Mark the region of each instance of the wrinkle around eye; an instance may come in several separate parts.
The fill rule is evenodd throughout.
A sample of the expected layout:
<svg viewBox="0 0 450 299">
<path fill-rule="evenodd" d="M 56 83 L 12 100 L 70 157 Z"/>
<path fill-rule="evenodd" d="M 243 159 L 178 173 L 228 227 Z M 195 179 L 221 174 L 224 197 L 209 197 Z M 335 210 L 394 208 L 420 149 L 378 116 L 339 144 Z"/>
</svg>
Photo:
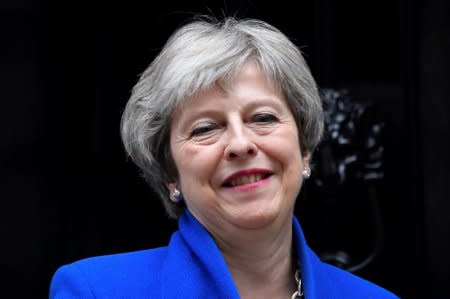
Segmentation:
<svg viewBox="0 0 450 299">
<path fill-rule="evenodd" d="M 279 122 L 251 122 L 247 124 L 247 127 L 253 131 L 254 132 L 260 135 L 266 135 L 271 133 L 276 130 L 279 126 Z"/>
<path fill-rule="evenodd" d="M 192 137 L 203 136 L 208 134 L 213 130 L 216 128 L 213 126 L 203 126 L 193 129 L 190 135 Z"/>
<path fill-rule="evenodd" d="M 218 126 L 211 128 L 211 130 L 198 134 L 192 134 L 189 139 L 194 142 L 196 143 L 203 144 L 209 144 L 213 143 L 219 139 L 220 138 L 220 134 L 223 130 Z"/>
<path fill-rule="evenodd" d="M 279 118 L 275 115 L 273 113 L 265 112 L 260 112 L 262 113 L 258 113 L 253 116 L 252 117 L 252 121 L 256 123 L 264 124 L 268 124 L 272 123 L 279 122 Z"/>
<path fill-rule="evenodd" d="M 281 127 L 285 126 L 286 125 L 290 125 L 293 123 L 295 126 L 295 122 L 288 117 L 281 117 L 273 116 L 276 118 L 272 121 L 262 122 L 255 122 L 255 121 L 248 123 L 248 127 L 250 128 L 256 133 L 260 135 L 267 135 L 272 133 L 276 131 Z"/>
<path fill-rule="evenodd" d="M 190 134 L 188 134 L 192 137 L 206 135 L 212 131 L 216 130 L 219 126 L 216 122 L 208 121 L 202 121 L 192 126 L 191 130 L 190 128 Z"/>
</svg>

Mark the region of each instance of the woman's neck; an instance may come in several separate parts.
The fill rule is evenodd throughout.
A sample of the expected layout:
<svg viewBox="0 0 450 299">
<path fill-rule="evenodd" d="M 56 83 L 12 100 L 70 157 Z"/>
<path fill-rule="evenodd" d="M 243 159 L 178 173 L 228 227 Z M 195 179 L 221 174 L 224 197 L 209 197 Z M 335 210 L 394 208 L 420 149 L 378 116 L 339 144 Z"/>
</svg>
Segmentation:
<svg viewBox="0 0 450 299">
<path fill-rule="evenodd" d="M 261 231 L 255 230 L 244 231 L 239 234 L 233 233 L 233 239 L 215 238 L 223 255 L 240 294 L 242 298 L 289 298 L 295 290 L 296 286 L 294 275 L 296 268 L 292 247 L 292 222 L 288 222 L 278 227 L 268 227 Z"/>
</svg>

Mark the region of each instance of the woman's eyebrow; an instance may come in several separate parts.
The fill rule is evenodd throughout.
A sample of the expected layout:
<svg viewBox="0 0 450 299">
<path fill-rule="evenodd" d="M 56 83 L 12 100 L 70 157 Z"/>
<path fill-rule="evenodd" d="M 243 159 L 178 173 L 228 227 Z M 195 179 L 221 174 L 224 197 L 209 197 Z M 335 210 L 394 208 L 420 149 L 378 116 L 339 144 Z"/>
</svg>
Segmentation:
<svg viewBox="0 0 450 299">
<path fill-rule="evenodd" d="M 183 131 L 189 130 L 190 126 L 192 126 L 193 123 L 202 118 L 217 118 L 221 117 L 222 113 L 223 113 L 221 109 L 212 107 L 210 108 L 206 108 L 198 111 L 192 112 L 188 112 L 184 113 L 182 112 L 177 120 L 178 126 Z"/>
<path fill-rule="evenodd" d="M 249 101 L 247 105 L 245 105 L 245 109 L 252 109 L 257 108 L 261 106 L 267 106 L 272 107 L 278 110 L 282 110 L 283 108 L 282 100 L 272 96 L 268 97 L 254 98 L 255 99 Z"/>
</svg>

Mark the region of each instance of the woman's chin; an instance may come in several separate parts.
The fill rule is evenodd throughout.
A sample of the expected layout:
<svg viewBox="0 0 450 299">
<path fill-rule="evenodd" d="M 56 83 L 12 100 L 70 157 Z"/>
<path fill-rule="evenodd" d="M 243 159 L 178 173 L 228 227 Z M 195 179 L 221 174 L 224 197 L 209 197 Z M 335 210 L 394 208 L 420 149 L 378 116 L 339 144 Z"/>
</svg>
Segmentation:
<svg viewBox="0 0 450 299">
<path fill-rule="evenodd" d="M 234 213 L 230 213 L 227 218 L 228 218 L 228 222 L 232 223 L 235 226 L 242 229 L 247 229 L 252 230 L 261 229 L 271 225 L 280 215 L 279 211 L 275 210 L 271 210 L 267 209 L 255 210 L 256 209 L 249 210 L 243 209 L 239 211 L 235 211 Z"/>
</svg>

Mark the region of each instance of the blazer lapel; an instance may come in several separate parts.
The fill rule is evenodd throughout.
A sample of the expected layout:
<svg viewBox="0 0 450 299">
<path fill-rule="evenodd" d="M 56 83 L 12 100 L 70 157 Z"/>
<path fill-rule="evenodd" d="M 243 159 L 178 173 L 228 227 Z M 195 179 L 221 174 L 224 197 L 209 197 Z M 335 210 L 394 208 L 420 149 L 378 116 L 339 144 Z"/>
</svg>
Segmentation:
<svg viewBox="0 0 450 299">
<path fill-rule="evenodd" d="M 162 271 L 162 298 L 172 299 L 177 298 L 225 298 L 230 299 L 239 298 L 239 295 L 225 262 L 218 248 L 213 239 L 203 226 L 188 211 L 179 218 L 179 231 L 173 234 L 168 247 L 168 255 Z"/>
<path fill-rule="evenodd" d="M 328 276 L 327 271 L 323 269 L 323 263 L 315 253 L 308 247 L 302 230 L 298 220 L 294 217 L 293 225 L 294 241 L 294 249 L 297 255 L 298 261 L 302 276 L 303 290 L 304 290 L 305 298 L 312 299 L 335 298 L 336 291 L 335 286 L 335 282 Z"/>
</svg>

